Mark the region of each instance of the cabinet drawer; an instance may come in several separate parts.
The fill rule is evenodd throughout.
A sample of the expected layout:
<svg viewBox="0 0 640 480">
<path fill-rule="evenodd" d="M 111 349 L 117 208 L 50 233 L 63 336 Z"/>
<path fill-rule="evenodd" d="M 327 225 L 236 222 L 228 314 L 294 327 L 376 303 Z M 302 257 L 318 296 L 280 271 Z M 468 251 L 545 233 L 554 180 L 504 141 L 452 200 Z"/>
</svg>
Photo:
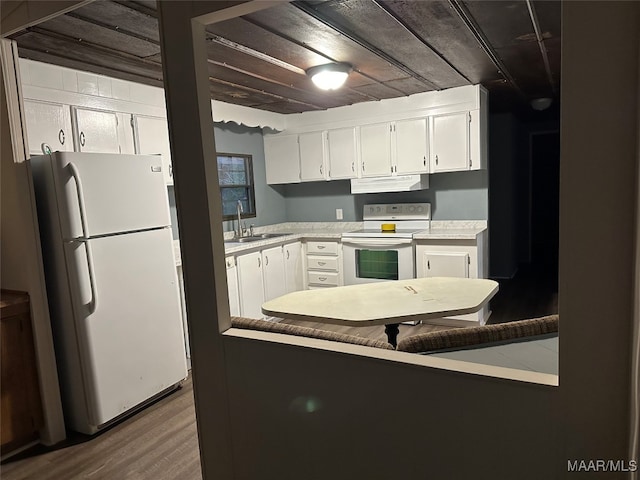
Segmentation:
<svg viewBox="0 0 640 480">
<path fill-rule="evenodd" d="M 338 274 L 334 272 L 324 272 L 308 271 L 308 283 L 318 285 L 325 285 L 338 286 Z"/>
<path fill-rule="evenodd" d="M 316 241 L 308 241 L 307 244 L 307 253 L 312 254 L 337 255 L 338 251 L 338 242 Z"/>
<path fill-rule="evenodd" d="M 308 269 L 313 270 L 321 270 L 338 271 L 338 258 L 331 256 L 320 256 L 308 255 L 307 257 Z"/>
</svg>

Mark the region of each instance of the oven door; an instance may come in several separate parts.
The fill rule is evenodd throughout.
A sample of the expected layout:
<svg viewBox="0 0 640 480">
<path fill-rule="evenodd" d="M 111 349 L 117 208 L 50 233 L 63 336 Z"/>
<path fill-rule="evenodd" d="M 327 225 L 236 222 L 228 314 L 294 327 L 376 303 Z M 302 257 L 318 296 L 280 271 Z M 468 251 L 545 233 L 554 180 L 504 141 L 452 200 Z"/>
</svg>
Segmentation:
<svg viewBox="0 0 640 480">
<path fill-rule="evenodd" d="M 348 285 L 414 278 L 414 251 L 412 239 L 403 238 L 362 238 L 342 237 L 343 250 L 344 284 Z"/>
</svg>

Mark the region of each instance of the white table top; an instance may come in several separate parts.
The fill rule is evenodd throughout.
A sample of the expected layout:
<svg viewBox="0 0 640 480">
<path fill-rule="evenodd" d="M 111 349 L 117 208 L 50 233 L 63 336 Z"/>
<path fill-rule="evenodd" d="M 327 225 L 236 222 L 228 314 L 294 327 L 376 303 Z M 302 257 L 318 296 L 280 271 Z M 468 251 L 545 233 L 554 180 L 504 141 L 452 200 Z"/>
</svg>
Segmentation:
<svg viewBox="0 0 640 480">
<path fill-rule="evenodd" d="M 267 315 L 296 320 L 304 320 L 343 325 L 359 326 L 393 324 L 413 320 L 424 320 L 477 312 L 498 292 L 498 283 L 491 280 L 435 277 L 372 283 L 294 292 L 271 300 L 262 305 L 262 312 Z"/>
</svg>

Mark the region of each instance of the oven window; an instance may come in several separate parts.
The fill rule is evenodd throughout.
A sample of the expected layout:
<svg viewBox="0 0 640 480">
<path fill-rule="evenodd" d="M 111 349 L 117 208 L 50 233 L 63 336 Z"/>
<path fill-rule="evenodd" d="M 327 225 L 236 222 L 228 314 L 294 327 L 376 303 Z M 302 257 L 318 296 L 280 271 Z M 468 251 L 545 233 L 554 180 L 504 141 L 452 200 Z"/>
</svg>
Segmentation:
<svg viewBox="0 0 640 480">
<path fill-rule="evenodd" d="M 398 250 L 374 250 L 358 249 L 355 251 L 356 257 L 356 276 L 359 278 L 365 278 L 385 280 L 399 280 Z"/>
</svg>

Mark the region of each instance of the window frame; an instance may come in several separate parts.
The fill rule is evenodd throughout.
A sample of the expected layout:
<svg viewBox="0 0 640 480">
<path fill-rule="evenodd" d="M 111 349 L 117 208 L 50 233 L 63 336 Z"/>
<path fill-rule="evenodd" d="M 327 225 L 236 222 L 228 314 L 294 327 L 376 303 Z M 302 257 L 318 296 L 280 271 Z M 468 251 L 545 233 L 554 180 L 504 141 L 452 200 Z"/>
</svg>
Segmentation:
<svg viewBox="0 0 640 480">
<path fill-rule="evenodd" d="M 245 188 L 249 190 L 249 206 L 252 211 L 248 212 L 244 211 L 241 215 L 241 219 L 250 218 L 255 218 L 257 215 L 257 204 L 255 194 L 255 182 L 253 172 L 253 154 L 216 152 L 216 167 L 219 168 L 219 157 L 229 157 L 244 158 L 247 180 L 251 183 L 228 185 L 221 185 L 218 178 L 218 183 L 220 191 L 220 198 L 223 211 L 222 218 L 223 221 L 237 220 L 237 214 L 224 215 L 224 203 L 222 197 L 223 188 Z"/>
</svg>

